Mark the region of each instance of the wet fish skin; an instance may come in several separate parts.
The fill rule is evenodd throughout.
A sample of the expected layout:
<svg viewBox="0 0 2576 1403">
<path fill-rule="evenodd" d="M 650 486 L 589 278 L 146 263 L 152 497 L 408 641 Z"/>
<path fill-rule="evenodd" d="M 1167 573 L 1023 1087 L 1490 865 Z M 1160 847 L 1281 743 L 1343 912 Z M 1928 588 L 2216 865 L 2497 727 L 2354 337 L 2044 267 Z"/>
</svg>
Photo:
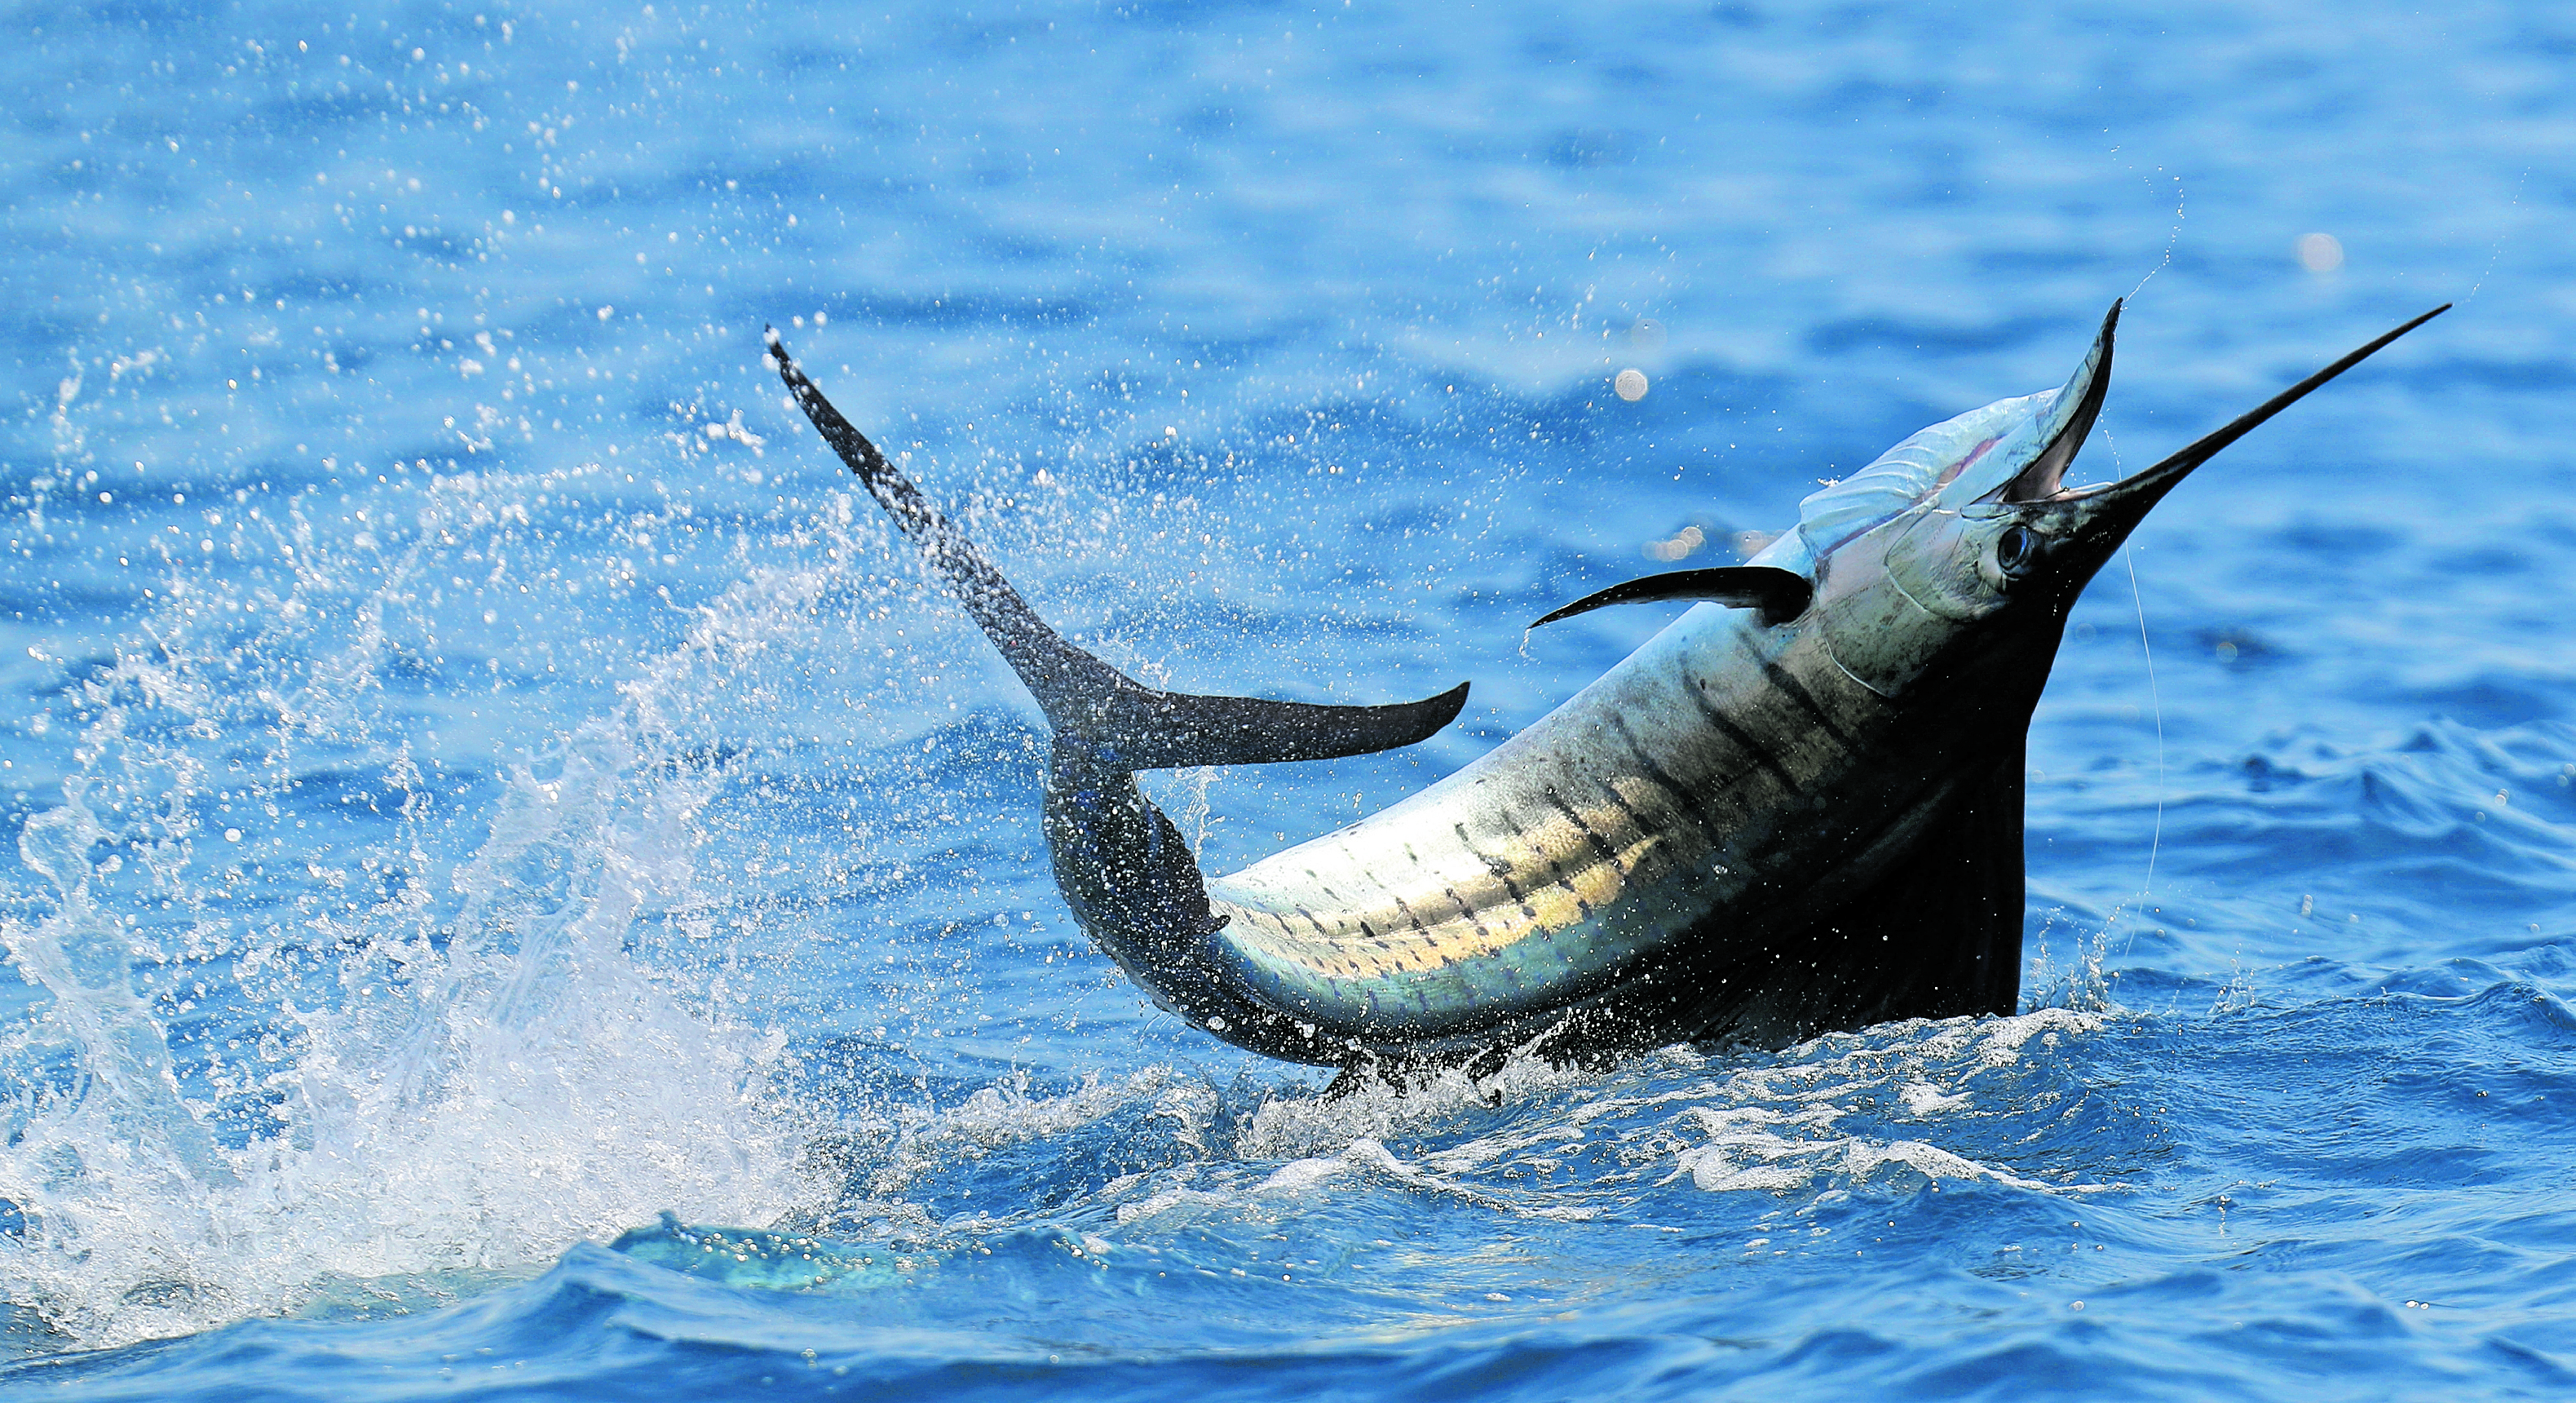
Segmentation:
<svg viewBox="0 0 2576 1403">
<path fill-rule="evenodd" d="M 1333 1065 L 1460 1056 L 1516 1045 L 1556 1056 L 1682 1040 L 1784 1041 L 1889 1019 L 2014 1011 L 2023 921 L 2022 772 L 2027 729 L 2076 596 L 2152 506 L 2195 468 L 2263 420 L 2441 311 L 2408 322 L 2144 472 L 2094 488 L 2063 485 L 2107 392 L 2120 306 L 2114 303 L 2084 361 L 2061 389 L 1998 402 L 1926 429 L 1801 504 L 1800 521 L 1742 568 L 1678 572 L 1612 588 L 1549 616 L 1647 599 L 1709 598 L 1573 698 L 1466 767 L 1382 812 L 1213 880 L 1133 781 L 1136 770 L 1184 763 L 1261 763 L 1389 748 L 1428 736 L 1463 707 L 1465 688 L 1399 707 L 1342 708 L 1152 693 L 1063 642 L 910 483 L 832 409 L 770 334 L 773 362 L 807 412 L 1029 683 L 1056 734 L 1044 821 L 1058 883 L 1085 929 L 1158 1003 L 1227 1041 L 1272 1056 Z"/>
</svg>

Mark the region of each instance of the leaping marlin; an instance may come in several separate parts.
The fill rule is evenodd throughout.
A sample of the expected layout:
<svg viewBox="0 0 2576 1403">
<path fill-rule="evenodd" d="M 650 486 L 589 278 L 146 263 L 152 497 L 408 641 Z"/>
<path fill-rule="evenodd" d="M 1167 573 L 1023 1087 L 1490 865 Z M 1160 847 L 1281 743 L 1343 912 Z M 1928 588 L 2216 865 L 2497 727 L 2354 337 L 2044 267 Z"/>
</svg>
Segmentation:
<svg viewBox="0 0 2576 1403">
<path fill-rule="evenodd" d="M 2103 406 L 2120 308 L 2115 302 L 2087 356 L 2062 388 L 2000 401 L 1917 432 L 1856 474 L 1803 499 L 1798 524 L 1744 566 L 1660 573 L 1592 594 L 1538 621 L 1637 600 L 1704 601 L 1562 706 L 1454 774 L 1378 814 L 1213 880 L 1133 778 L 1142 769 L 1325 760 L 1424 740 L 1458 716 L 1468 687 L 1398 706 L 1352 707 L 1162 692 L 1137 683 L 1059 636 L 922 492 L 834 409 L 769 331 L 770 360 L 805 413 L 1027 684 L 1054 735 L 1043 820 L 1058 884 L 1081 925 L 1158 1004 L 1228 1042 L 1272 1057 L 1346 1067 L 1526 1049 L 1554 1057 L 1685 1040 L 1774 1044 L 1892 1019 L 2013 1012 L 2024 924 L 2023 797 L 2025 736 L 2075 597 L 2153 505 L 2197 466 L 2298 399 L 2445 309 L 2408 321 L 2152 467 L 2117 483 L 2069 489 L 2062 480 Z"/>
</svg>

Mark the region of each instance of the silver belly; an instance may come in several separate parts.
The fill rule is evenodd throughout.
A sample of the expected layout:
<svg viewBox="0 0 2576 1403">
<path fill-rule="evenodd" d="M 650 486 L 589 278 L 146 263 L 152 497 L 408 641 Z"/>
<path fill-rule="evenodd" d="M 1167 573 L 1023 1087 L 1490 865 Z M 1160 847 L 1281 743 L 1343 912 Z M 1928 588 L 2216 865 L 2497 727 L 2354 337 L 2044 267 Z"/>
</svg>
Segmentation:
<svg viewBox="0 0 2576 1403">
<path fill-rule="evenodd" d="M 1329 1032 L 1439 1034 L 1562 1006 L 1570 995 L 1651 959 L 1679 938 L 1701 943 L 1758 940 L 1786 891 L 1813 886 L 1818 853 L 1849 851 L 1812 825 L 1882 821 L 1883 816 L 1851 813 L 1850 781 L 1885 742 L 1892 708 L 1839 670 L 1798 627 L 1762 629 L 1748 612 L 1702 605 L 1558 709 L 1459 772 L 1382 812 L 1208 883 L 1213 913 L 1227 920 L 1216 939 L 1256 998 Z"/>
</svg>

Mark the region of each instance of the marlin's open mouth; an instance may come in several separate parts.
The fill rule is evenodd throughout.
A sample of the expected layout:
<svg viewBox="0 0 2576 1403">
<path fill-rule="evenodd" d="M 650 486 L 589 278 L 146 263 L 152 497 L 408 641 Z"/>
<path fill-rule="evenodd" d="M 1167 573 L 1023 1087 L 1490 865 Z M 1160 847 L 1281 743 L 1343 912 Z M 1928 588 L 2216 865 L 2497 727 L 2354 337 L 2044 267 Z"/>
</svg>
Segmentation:
<svg viewBox="0 0 2576 1403">
<path fill-rule="evenodd" d="M 2060 487 L 2057 476 L 2016 478 L 2009 501 L 2045 505 L 2042 534 L 2062 542 L 2060 549 L 2072 558 L 2056 568 L 2079 570 L 2086 577 L 2112 554 L 2157 503 L 2189 474 L 2258 426 L 2391 343 L 2451 308 L 2447 303 L 2418 316 L 2353 351 L 2152 466 L 2120 481 L 2070 490 Z M 2095 377 L 2075 433 L 2091 425 L 2108 375 Z M 2104 369 L 2108 368 L 2110 327 L 2119 314 L 2116 305 L 2094 353 Z M 2070 445 L 2061 456 L 2053 446 L 2047 457 L 2055 461 L 2059 475 L 2075 451 Z"/>
</svg>

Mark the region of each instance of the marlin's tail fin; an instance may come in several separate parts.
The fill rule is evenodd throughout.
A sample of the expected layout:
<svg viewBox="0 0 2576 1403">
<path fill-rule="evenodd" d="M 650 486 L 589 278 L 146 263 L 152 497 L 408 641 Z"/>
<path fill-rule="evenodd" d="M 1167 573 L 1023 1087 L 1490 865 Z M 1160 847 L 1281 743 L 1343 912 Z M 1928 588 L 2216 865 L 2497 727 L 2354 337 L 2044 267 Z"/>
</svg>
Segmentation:
<svg viewBox="0 0 2576 1403">
<path fill-rule="evenodd" d="M 765 334 L 770 358 L 801 409 L 926 560 L 1033 694 L 1057 736 L 1083 741 L 1097 763 L 1123 771 L 1210 764 L 1241 764 L 1336 758 L 1395 748 L 1428 738 L 1460 714 L 1468 690 L 1466 683 L 1432 698 L 1389 706 L 1359 707 L 1169 693 L 1142 686 L 1063 638 L 1045 623 L 961 531 L 930 504 L 921 491 L 835 409 L 792 360 L 774 328 Z"/>
</svg>

